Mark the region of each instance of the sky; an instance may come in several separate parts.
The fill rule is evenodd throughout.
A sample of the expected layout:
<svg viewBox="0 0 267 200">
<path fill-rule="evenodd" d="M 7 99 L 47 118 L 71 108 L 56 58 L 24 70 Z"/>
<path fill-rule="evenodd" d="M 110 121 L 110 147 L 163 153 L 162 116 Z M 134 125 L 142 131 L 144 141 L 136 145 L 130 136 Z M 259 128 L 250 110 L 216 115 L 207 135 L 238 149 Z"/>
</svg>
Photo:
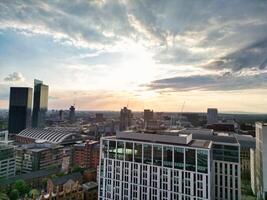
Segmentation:
<svg viewBox="0 0 267 200">
<path fill-rule="evenodd" d="M 68 109 L 74 102 L 77 110 L 119 110 L 123 105 L 137 111 L 149 108 L 158 111 L 180 112 L 185 102 L 184 112 L 205 112 L 208 107 L 216 107 L 221 112 L 240 112 L 267 113 L 267 0 L 261 0 L 197 0 L 74 0 L 70 1 L 52 0 L 44 1 L 32 0 L 18 1 L 0 0 L 0 108 L 8 108 L 9 90 L 11 86 L 21 86 L 33 87 L 33 82 L 35 78 L 42 80 L 49 86 L 49 109 Z"/>
</svg>

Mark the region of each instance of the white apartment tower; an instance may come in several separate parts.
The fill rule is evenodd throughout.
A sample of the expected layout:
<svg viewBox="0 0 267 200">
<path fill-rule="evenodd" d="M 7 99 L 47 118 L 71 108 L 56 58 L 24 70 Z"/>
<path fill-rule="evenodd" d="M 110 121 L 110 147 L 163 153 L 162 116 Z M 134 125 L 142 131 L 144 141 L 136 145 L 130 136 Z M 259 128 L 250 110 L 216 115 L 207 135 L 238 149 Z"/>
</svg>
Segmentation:
<svg viewBox="0 0 267 200">
<path fill-rule="evenodd" d="M 255 156 L 255 160 L 254 158 L 255 163 L 254 168 L 255 166 L 254 177 L 255 175 L 253 182 L 252 180 L 252 184 L 256 184 L 251 186 L 254 189 L 258 199 L 267 199 L 267 124 L 258 122 L 256 124 L 256 143 Z"/>
<path fill-rule="evenodd" d="M 211 171 L 210 167 L 211 151 L 211 142 L 202 140 L 192 140 L 192 135 L 186 135 L 159 133 L 161 134 L 128 132 L 119 132 L 115 137 L 106 137 L 101 139 L 101 148 L 100 171 L 99 181 L 100 185 L 99 190 L 99 199 L 103 200 L 112 199 L 134 200 L 144 199 L 161 200 L 199 199 L 206 200 L 211 199 Z"/>
<path fill-rule="evenodd" d="M 192 134 L 183 134 L 178 130 L 175 131 L 169 130 L 168 131 L 148 132 L 131 132 L 133 131 L 118 132 L 116 136 L 106 137 L 101 138 L 99 185 L 99 200 L 108 200 L 112 199 L 119 200 L 193 200 L 240 200 L 240 176 L 239 153 L 239 144 L 230 139 L 222 143 L 219 138 L 212 138 L 217 141 L 198 139 L 192 139 Z"/>
</svg>

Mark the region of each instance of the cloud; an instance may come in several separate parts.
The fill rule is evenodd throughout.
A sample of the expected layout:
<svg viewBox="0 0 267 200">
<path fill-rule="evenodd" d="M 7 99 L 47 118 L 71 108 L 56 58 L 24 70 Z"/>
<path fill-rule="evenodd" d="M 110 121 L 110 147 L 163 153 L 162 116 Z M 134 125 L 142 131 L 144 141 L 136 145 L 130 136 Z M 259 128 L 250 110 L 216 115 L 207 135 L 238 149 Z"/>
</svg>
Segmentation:
<svg viewBox="0 0 267 200">
<path fill-rule="evenodd" d="M 239 74 L 227 72 L 221 74 L 194 75 L 190 76 L 180 76 L 169 78 L 155 80 L 145 86 L 149 90 L 154 90 L 165 91 L 163 90 L 172 91 L 191 91 L 195 90 L 202 91 L 231 91 L 238 90 L 257 89 L 261 88 L 262 89 L 267 89 L 267 72 L 246 75 Z"/>
<path fill-rule="evenodd" d="M 204 65 L 204 67 L 212 69 L 220 70 L 225 69 L 230 69 L 233 71 L 239 71 L 245 68 L 252 68 L 265 69 L 267 66 L 267 38 L 263 39 L 255 42 L 243 48 L 233 52 L 221 58 Z"/>
<path fill-rule="evenodd" d="M 13 73 L 8 75 L 8 76 L 4 78 L 4 81 L 9 82 L 20 82 L 25 81 L 25 79 L 23 75 L 19 72 L 13 72 Z"/>
</svg>

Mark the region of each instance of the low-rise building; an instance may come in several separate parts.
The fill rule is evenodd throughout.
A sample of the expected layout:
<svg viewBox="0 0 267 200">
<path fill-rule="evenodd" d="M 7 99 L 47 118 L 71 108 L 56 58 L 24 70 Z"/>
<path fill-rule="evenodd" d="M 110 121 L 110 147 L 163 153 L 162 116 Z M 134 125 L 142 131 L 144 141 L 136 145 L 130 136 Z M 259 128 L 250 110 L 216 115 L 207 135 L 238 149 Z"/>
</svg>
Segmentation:
<svg viewBox="0 0 267 200">
<path fill-rule="evenodd" d="M 88 183 L 84 183 L 82 186 L 84 191 L 84 200 L 97 200 L 98 198 L 98 184 L 95 182 L 86 182 Z"/>
<path fill-rule="evenodd" d="M 35 171 L 47 169 L 52 168 L 61 168 L 63 156 L 63 147 L 64 146 L 47 143 L 34 143 L 30 144 L 27 144 L 19 146 L 16 149 L 16 166 L 17 172 L 18 174 L 23 173 L 27 173 Z"/>
<path fill-rule="evenodd" d="M 41 196 L 41 200 L 49 199 L 50 200 L 63 200 L 68 199 L 83 200 L 84 198 L 84 192 L 81 184 L 82 182 L 82 176 L 80 172 L 76 172 L 74 173 L 65 175 L 60 177 L 52 178 L 48 179 L 47 184 L 47 194 L 42 194 Z"/>
<path fill-rule="evenodd" d="M 99 150 L 100 146 L 99 141 L 87 140 L 86 142 L 79 144 L 75 144 L 73 147 L 73 161 L 74 165 L 81 166 L 79 167 L 86 168 L 97 168 L 97 167 L 99 163 Z"/>
<path fill-rule="evenodd" d="M 4 144 L 0 144 L 0 178 L 9 178 L 15 176 L 15 172 L 16 168 L 15 163 L 15 153 L 14 146 Z"/>
</svg>

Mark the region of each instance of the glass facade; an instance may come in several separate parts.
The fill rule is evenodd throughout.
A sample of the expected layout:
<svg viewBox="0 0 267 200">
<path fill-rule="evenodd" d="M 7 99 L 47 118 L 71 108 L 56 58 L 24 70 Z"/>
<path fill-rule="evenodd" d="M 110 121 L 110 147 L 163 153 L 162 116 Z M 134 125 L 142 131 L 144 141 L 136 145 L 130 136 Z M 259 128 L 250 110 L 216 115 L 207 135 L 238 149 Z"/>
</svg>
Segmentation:
<svg viewBox="0 0 267 200">
<path fill-rule="evenodd" d="M 172 167 L 173 159 L 173 149 L 172 147 L 164 146 L 163 149 L 163 166 L 166 167 Z"/>
<path fill-rule="evenodd" d="M 136 143 L 134 143 L 134 162 L 142 163 L 142 144 Z"/>
<path fill-rule="evenodd" d="M 162 146 L 158 145 L 154 145 L 153 148 L 153 165 L 156 165 L 161 166 L 162 164 Z"/>
<path fill-rule="evenodd" d="M 30 88 L 15 87 L 11 87 L 10 90 L 9 111 L 9 113 L 8 130 L 10 134 L 17 134 L 23 130 L 30 127 L 31 125 L 31 116 L 32 96 L 32 89 Z"/>
<path fill-rule="evenodd" d="M 197 150 L 197 170 L 198 172 L 207 173 L 208 171 L 208 151 L 204 150 Z"/>
<path fill-rule="evenodd" d="M 148 144 L 143 144 L 144 152 L 144 161 L 142 161 L 146 164 L 152 164 L 152 145 Z"/>
<path fill-rule="evenodd" d="M 142 163 L 156 166 L 160 166 L 191 171 L 195 171 L 201 173 L 208 173 L 208 161 L 209 150 L 178 147 L 172 146 L 162 145 L 143 143 L 124 141 L 107 140 L 103 140 L 102 149 L 102 154 L 106 158 L 129 161 L 130 162 Z"/>
<path fill-rule="evenodd" d="M 185 166 L 186 170 L 193 171 L 197 170 L 196 169 L 196 160 L 195 149 L 187 149 L 185 150 L 186 156 L 186 164 Z"/>
<path fill-rule="evenodd" d="M 48 104 L 48 87 L 47 85 L 43 85 L 42 81 L 36 80 L 34 80 L 34 95 L 33 108 L 32 123 L 32 127 L 34 128 L 39 127 L 37 128 L 44 127 L 45 123 L 45 115 L 47 110 Z"/>
<path fill-rule="evenodd" d="M 213 159 L 216 160 L 231 162 L 235 162 L 238 163 L 239 161 L 239 148 L 238 146 L 228 145 L 214 144 L 213 147 Z"/>
<path fill-rule="evenodd" d="M 184 169 L 184 149 L 182 148 L 175 147 L 174 150 L 174 168 L 180 169 Z"/>
</svg>

